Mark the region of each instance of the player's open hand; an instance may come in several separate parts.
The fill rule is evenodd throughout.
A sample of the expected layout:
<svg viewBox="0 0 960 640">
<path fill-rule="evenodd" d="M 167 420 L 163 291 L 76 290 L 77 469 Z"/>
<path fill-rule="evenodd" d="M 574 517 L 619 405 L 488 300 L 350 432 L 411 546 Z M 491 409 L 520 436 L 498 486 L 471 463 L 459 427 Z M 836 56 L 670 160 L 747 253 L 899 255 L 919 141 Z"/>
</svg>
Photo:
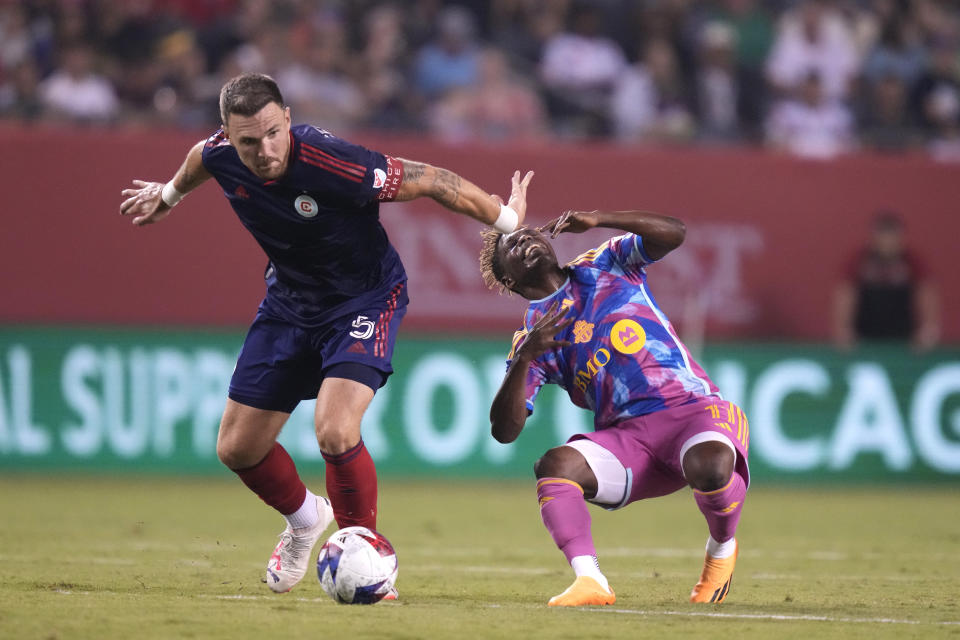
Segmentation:
<svg viewBox="0 0 960 640">
<path fill-rule="evenodd" d="M 517 355 L 532 360 L 544 353 L 554 349 L 571 345 L 569 341 L 556 339 L 556 335 L 563 331 L 573 322 L 574 318 L 563 319 L 570 307 L 560 308 L 559 302 L 555 302 L 537 321 L 517 350 Z"/>
<path fill-rule="evenodd" d="M 549 234 L 551 238 L 556 238 L 559 234 L 564 232 L 571 233 L 580 233 L 596 227 L 599 223 L 599 216 L 597 211 L 580 211 L 568 210 L 558 217 L 537 229 L 541 232 Z"/>
<path fill-rule="evenodd" d="M 170 209 L 161 199 L 162 183 L 133 180 L 133 188 L 124 189 L 121 194 L 125 199 L 120 206 L 120 214 L 126 216 L 134 216 L 132 221 L 134 225 L 141 226 L 157 222 L 169 215 Z"/>
<path fill-rule="evenodd" d="M 518 224 L 522 224 L 525 218 L 527 206 L 526 196 L 528 186 L 534 175 L 534 171 L 528 171 L 522 178 L 519 169 L 513 173 L 511 184 L 511 193 L 507 205 L 516 211 L 518 215 Z"/>
</svg>

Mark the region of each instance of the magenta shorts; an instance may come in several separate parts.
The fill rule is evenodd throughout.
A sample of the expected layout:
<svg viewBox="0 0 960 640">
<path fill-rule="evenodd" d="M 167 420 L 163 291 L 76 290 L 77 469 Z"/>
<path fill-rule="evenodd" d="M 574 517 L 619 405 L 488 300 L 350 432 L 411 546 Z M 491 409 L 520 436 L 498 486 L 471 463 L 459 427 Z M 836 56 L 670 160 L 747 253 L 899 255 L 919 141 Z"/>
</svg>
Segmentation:
<svg viewBox="0 0 960 640">
<path fill-rule="evenodd" d="M 568 442 L 584 439 L 594 442 L 613 454 L 627 470 L 627 491 L 622 506 L 638 500 L 666 495 L 687 486 L 681 465 L 682 451 L 686 443 L 715 439 L 718 433 L 736 449 L 737 457 L 735 468 L 749 485 L 748 451 L 749 441 L 749 425 L 743 411 L 733 403 L 711 397 L 624 421 L 596 432 L 574 435 Z"/>
</svg>

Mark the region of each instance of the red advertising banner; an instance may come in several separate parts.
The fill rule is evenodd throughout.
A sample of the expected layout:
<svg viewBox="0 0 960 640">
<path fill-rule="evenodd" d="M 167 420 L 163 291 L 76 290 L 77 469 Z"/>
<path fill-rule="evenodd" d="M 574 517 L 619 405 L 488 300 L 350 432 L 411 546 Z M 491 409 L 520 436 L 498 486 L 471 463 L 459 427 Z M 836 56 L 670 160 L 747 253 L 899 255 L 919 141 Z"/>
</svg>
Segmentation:
<svg viewBox="0 0 960 640">
<path fill-rule="evenodd" d="M 944 338 L 960 342 L 960 297 L 954 296 L 960 276 L 954 263 L 960 234 L 960 167 L 936 164 L 924 158 L 857 156 L 826 163 L 798 160 L 756 151 L 662 150 L 604 145 L 498 146 L 454 146 L 414 139 L 357 137 L 356 141 L 383 152 L 446 167 L 492 192 L 506 195 L 513 169 L 536 171 L 529 195 L 529 222 L 540 225 L 566 209 L 644 209 L 675 215 L 688 223 L 687 243 L 649 271 L 650 284 L 661 305 L 686 334 L 714 339 L 788 338 L 822 340 L 829 337 L 830 299 L 844 265 L 866 238 L 871 217 L 880 209 L 895 209 L 906 219 L 908 240 L 928 265 L 941 290 Z M 188 149 L 203 133 L 0 128 L 5 158 L 0 182 L 3 216 L 0 291 L 0 323 L 93 323 L 155 325 L 247 325 L 263 293 L 263 254 L 238 223 L 215 182 L 202 186 L 160 224 L 137 229 L 118 214 L 120 191 L 133 179 L 169 180 Z M 516 327 L 524 306 L 522 301 L 485 290 L 477 268 L 480 225 L 425 200 L 382 205 L 380 215 L 409 272 L 411 305 L 404 327 L 420 331 L 493 332 Z M 561 259 L 570 259 L 603 241 L 611 232 L 595 230 L 585 235 L 562 235 L 555 244 Z"/>
</svg>

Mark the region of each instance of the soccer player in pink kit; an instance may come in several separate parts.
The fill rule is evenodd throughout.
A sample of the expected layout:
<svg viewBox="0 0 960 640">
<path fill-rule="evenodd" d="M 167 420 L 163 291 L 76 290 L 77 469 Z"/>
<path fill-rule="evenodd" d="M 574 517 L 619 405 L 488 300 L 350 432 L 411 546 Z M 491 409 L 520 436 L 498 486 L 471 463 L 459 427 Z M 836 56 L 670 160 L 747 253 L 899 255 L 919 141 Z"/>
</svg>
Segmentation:
<svg viewBox="0 0 960 640">
<path fill-rule="evenodd" d="M 510 443 L 520 435 L 540 388 L 547 382 L 561 385 L 576 405 L 595 412 L 595 432 L 573 436 L 566 444 L 547 451 L 534 465 L 542 521 L 578 576 L 571 587 L 548 601 L 551 606 L 605 605 L 615 603 L 615 595 L 598 565 L 586 500 L 612 510 L 638 500 L 670 494 L 689 484 L 709 529 L 704 568 L 689 598 L 693 602 L 721 603 L 728 595 L 738 550 L 735 533 L 749 482 L 747 459 L 749 432 L 747 420 L 738 406 L 726 401 L 687 350 L 646 286 L 646 267 L 679 246 L 686 235 L 683 223 L 673 218 L 644 212 L 569 211 L 538 230 L 524 226 L 508 234 L 487 230 L 480 260 L 486 282 L 517 293 L 530 301 L 522 329 L 514 337 L 507 373 L 491 407 L 492 434 L 499 442 Z M 562 267 L 544 234 L 580 233 L 596 226 L 626 231 Z"/>
</svg>

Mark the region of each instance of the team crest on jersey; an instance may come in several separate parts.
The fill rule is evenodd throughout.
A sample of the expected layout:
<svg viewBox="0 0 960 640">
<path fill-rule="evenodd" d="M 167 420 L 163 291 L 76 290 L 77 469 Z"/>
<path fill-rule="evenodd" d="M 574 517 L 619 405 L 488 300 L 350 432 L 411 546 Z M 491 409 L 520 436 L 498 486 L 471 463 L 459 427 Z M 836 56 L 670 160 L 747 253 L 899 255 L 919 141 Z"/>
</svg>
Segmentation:
<svg viewBox="0 0 960 640">
<path fill-rule="evenodd" d="M 296 198 L 294 205 L 298 214 L 306 218 L 311 218 L 317 215 L 319 208 L 316 200 L 310 196 L 305 194 L 302 194 Z"/>
<path fill-rule="evenodd" d="M 645 344 L 646 338 L 645 332 L 639 323 L 631 319 L 622 319 L 613 325 L 610 336 L 611 343 L 615 349 L 621 353 L 629 355 L 639 352 Z"/>
<path fill-rule="evenodd" d="M 578 320 L 573 327 L 573 335 L 577 344 L 589 342 L 593 336 L 593 331 L 595 324 L 587 322 L 583 320 Z"/>
<path fill-rule="evenodd" d="M 375 189 L 381 189 L 385 185 L 386 181 L 386 174 L 382 169 L 376 168 L 373 172 L 374 176 L 373 179 L 373 183 L 372 187 Z"/>
</svg>

